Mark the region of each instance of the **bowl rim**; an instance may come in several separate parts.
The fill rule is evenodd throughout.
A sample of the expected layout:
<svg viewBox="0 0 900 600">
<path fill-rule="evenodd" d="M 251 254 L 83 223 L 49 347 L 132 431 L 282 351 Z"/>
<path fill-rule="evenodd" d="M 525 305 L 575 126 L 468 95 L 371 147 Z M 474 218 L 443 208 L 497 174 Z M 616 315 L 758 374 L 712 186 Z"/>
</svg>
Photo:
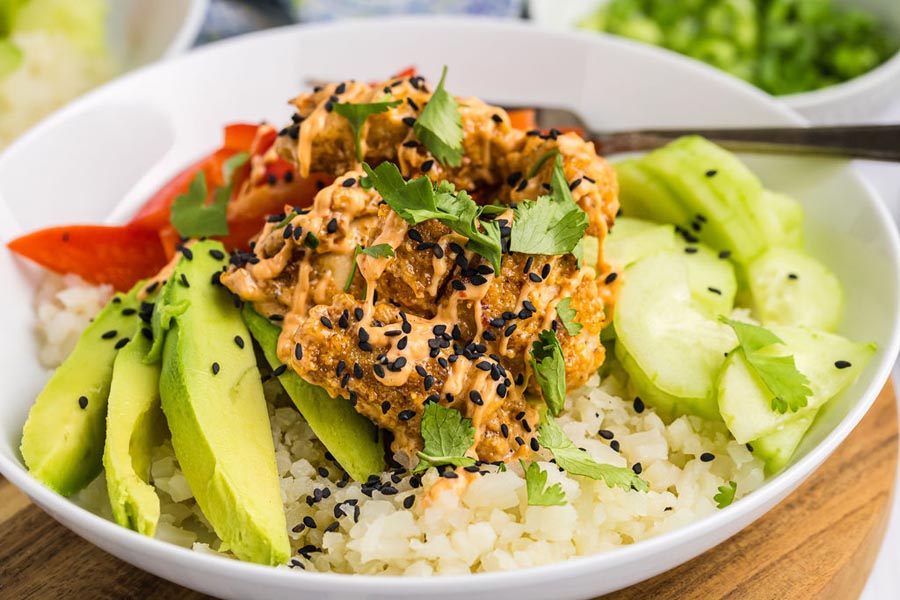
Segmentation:
<svg viewBox="0 0 900 600">
<path fill-rule="evenodd" d="M 312 572 L 294 573 L 291 569 L 277 568 L 204 554 L 134 532 L 91 512 L 50 490 L 29 474 L 20 460 L 0 455 L 0 473 L 54 517 L 62 513 L 77 528 L 165 564 L 176 560 L 202 574 L 228 568 L 229 576 L 249 581 L 273 581 L 287 587 L 341 591 L 363 594 L 376 592 L 406 595 L 445 591 L 451 584 L 459 593 L 501 589 L 514 582 L 516 586 L 539 585 L 544 579 L 588 574 L 600 568 L 612 569 L 630 565 L 643 554 L 658 555 L 675 546 L 685 545 L 711 531 L 728 530 L 728 524 L 761 512 L 773 498 L 780 500 L 810 475 L 848 435 L 868 411 L 888 379 L 900 346 L 900 308 L 896 310 L 889 342 L 868 386 L 846 415 L 821 442 L 790 467 L 771 478 L 757 490 L 722 510 L 693 522 L 642 541 L 595 554 L 574 557 L 550 564 L 488 573 L 431 576 L 363 575 Z M 786 124 L 804 125 L 807 121 L 756 87 L 693 59 L 645 44 L 596 32 L 542 30 L 539 34 L 531 24 L 500 19 L 457 16 L 435 17 L 406 16 L 389 18 L 351 19 L 335 23 L 296 24 L 252 33 L 208 44 L 173 60 L 142 67 L 92 91 L 43 120 L 0 154 L 0 166 L 5 158 L 37 136 L 119 88 L 130 85 L 131 80 L 235 45 L 258 43 L 268 37 L 303 35 L 306 30 L 336 29 L 350 36 L 355 29 L 416 26 L 468 28 L 474 35 L 502 31 L 564 39 L 579 39 L 587 43 L 601 43 L 650 56 L 654 61 L 672 64 L 719 80 L 721 84 L 767 105 Z M 849 174 L 862 186 L 866 202 L 884 224 L 895 276 L 900 280 L 900 237 L 886 206 L 873 186 L 852 167 Z"/>
<path fill-rule="evenodd" d="M 204 22 L 210 4 L 210 0 L 188 0 L 189 6 L 186 16 L 177 30 L 166 48 L 157 60 L 161 60 L 168 59 L 186 52 L 192 47 L 198 36 Z"/>
</svg>

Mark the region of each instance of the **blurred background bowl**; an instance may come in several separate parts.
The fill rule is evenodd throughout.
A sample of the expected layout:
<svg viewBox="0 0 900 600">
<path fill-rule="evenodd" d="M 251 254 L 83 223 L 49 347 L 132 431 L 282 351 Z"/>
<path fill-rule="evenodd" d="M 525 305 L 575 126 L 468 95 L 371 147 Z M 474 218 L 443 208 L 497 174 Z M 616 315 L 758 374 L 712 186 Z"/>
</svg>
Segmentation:
<svg viewBox="0 0 900 600">
<path fill-rule="evenodd" d="M 881 112 L 900 94 L 900 51 L 892 58 L 864 74 L 844 82 L 814 91 L 778 96 L 779 100 L 814 123 L 823 124 L 851 123 L 868 121 Z M 530 17 L 537 25 L 557 29 L 577 29 L 581 21 L 593 13 L 609 0 L 569 0 L 562 2 L 555 0 L 529 0 L 528 8 Z M 837 6 L 869 12 L 883 25 L 895 41 L 900 39 L 900 0 L 833 0 Z"/>
<path fill-rule="evenodd" d="M 108 36 L 111 51 L 119 59 L 119 63 L 127 70 L 180 54 L 192 46 L 202 26 L 210 0 L 111 0 L 110 7 Z"/>
</svg>

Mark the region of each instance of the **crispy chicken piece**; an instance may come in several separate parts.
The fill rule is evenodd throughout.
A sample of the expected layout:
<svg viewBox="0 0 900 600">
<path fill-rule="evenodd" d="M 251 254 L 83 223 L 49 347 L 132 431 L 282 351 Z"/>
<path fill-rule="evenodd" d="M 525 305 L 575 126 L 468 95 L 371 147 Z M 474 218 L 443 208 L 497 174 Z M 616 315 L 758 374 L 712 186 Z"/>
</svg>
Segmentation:
<svg viewBox="0 0 900 600">
<path fill-rule="evenodd" d="M 590 234 L 603 238 L 618 209 L 615 174 L 589 143 L 573 134 L 523 132 L 511 129 L 507 113 L 471 97 L 460 100 L 465 154 L 459 167 L 442 167 L 418 141 L 412 126 L 431 94 L 420 77 L 394 79 L 377 87 L 351 82 L 327 86 L 293 100 L 298 112 L 292 125 L 282 131 L 276 146 L 281 155 L 296 163 L 300 173 L 323 172 L 337 176 L 334 183 L 320 191 L 309 210 L 293 216 L 285 228 L 275 219 L 263 229 L 252 255 L 238 255 L 220 281 L 265 314 L 284 316 L 278 356 L 307 380 L 353 402 L 356 410 L 394 435 L 393 450 L 409 462 L 422 447 L 420 424 L 425 405 L 431 401 L 454 407 L 473 422 L 477 435 L 470 454 L 483 460 L 508 460 L 528 452 L 536 432 L 537 411 L 526 399 L 541 394 L 531 371 L 530 347 L 542 330 L 555 330 L 563 351 L 567 383 L 571 388 L 584 383 L 605 359 L 599 336 L 615 297 L 615 277 L 599 279 L 591 268 L 578 269 L 574 257 L 510 254 L 508 250 L 512 210 L 496 217 L 505 249 L 499 274 L 483 258 L 464 248 L 466 240 L 435 219 L 411 227 L 373 191 L 361 187 L 353 134 L 346 120 L 331 109 L 336 102 L 376 102 L 389 91 L 402 105 L 369 117 L 362 132 L 364 159 L 373 165 L 385 160 L 395 162 L 407 178 L 424 174 L 436 181 L 447 180 L 485 201 L 518 202 L 548 193 L 554 155 L 558 150 L 574 200 L 588 213 Z M 570 335 L 558 318 L 557 304 L 568 297 L 582 328 Z M 388 243 L 395 256 L 356 255 L 358 245 L 370 247 Z M 601 255 L 598 266 L 606 275 Z"/>
<path fill-rule="evenodd" d="M 359 412 L 394 435 L 393 449 L 410 458 L 423 447 L 419 428 L 425 404 L 432 401 L 453 407 L 472 420 L 476 431 L 475 454 L 483 460 L 503 460 L 520 451 L 527 451 L 524 440 L 535 427 L 538 414 L 521 396 L 510 393 L 514 385 L 502 365 L 470 348 L 467 353 L 457 354 L 456 349 L 463 344 L 453 330 L 431 320 L 409 314 L 386 301 L 370 306 L 346 294 L 339 294 L 330 305 L 316 305 L 290 338 L 289 364 L 307 381 L 323 387 L 334 397 L 347 397 Z"/>
</svg>

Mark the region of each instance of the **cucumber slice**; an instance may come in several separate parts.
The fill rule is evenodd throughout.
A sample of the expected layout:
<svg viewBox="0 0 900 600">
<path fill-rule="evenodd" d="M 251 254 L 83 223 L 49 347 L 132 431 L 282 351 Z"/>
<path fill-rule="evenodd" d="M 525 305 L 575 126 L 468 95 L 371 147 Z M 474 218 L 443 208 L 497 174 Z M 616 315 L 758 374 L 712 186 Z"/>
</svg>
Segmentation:
<svg viewBox="0 0 900 600">
<path fill-rule="evenodd" d="M 747 443 L 781 431 L 784 427 L 820 407 L 856 380 L 876 350 L 874 345 L 852 342 L 838 335 L 796 327 L 774 326 L 770 330 L 783 341 L 784 345 L 772 346 L 776 355 L 793 355 L 798 370 L 807 377 L 812 395 L 807 399 L 808 405 L 797 412 L 777 413 L 770 408 L 772 395 L 753 372 L 740 351 L 731 354 L 726 362 L 718 383 L 718 406 L 725 424 L 739 443 Z M 850 364 L 842 369 L 835 366 L 842 361 Z"/>
<path fill-rule="evenodd" d="M 839 281 L 824 265 L 800 251 L 788 248 L 773 248 L 751 263 L 748 272 L 748 281 L 752 298 L 754 314 L 763 324 L 773 324 L 803 326 L 826 331 L 834 331 L 840 322 L 842 310 L 842 290 Z"/>
<path fill-rule="evenodd" d="M 769 190 L 764 190 L 759 197 L 759 205 L 753 213 L 766 221 L 760 226 L 770 246 L 784 246 L 798 249 L 802 249 L 804 244 L 804 237 L 803 228 L 805 216 L 802 206 L 795 200 L 789 196 Z"/>
<path fill-rule="evenodd" d="M 631 217 L 620 216 L 615 219 L 614 225 L 607 234 L 606 243 L 611 239 L 622 239 L 628 237 L 659 227 L 661 225 L 655 222 Z"/>
<path fill-rule="evenodd" d="M 803 438 L 815 419 L 819 409 L 813 409 L 797 417 L 793 421 L 788 423 L 780 430 L 749 443 L 753 449 L 753 454 L 765 461 L 765 474 L 770 475 L 781 470 L 790 461 Z"/>
<path fill-rule="evenodd" d="M 684 253 L 664 253 L 648 257 L 631 266 L 624 276 L 614 319 L 617 336 L 616 353 L 642 397 L 668 414 L 695 414 L 712 419 L 719 419 L 715 396 L 715 382 L 726 353 L 736 345 L 736 339 L 731 328 L 708 316 L 704 308 L 698 306 L 692 296 L 688 283 L 689 258 Z"/>
<path fill-rule="evenodd" d="M 677 198 L 667 186 L 645 168 L 644 159 L 631 159 L 614 164 L 619 184 L 619 201 L 624 215 L 661 223 L 688 223 L 693 215 L 682 207 Z"/>
<path fill-rule="evenodd" d="M 719 254 L 702 244 L 691 244 L 683 247 L 688 279 L 688 285 L 696 307 L 708 317 L 716 319 L 721 315 L 730 315 L 733 309 L 738 286 L 733 265 L 729 260 L 719 258 Z"/>
<path fill-rule="evenodd" d="M 645 257 L 662 252 L 676 250 L 678 246 L 674 227 L 670 225 L 664 225 L 650 224 L 649 228 L 641 228 L 629 235 L 619 229 L 618 221 L 613 233 L 609 235 L 604 242 L 604 259 L 611 265 L 621 270 L 626 268 Z M 648 223 L 644 221 L 636 221 L 643 224 Z"/>
<path fill-rule="evenodd" d="M 759 229 L 745 200 L 740 181 L 729 176 L 728 167 L 730 163 L 723 162 L 722 154 L 732 156 L 699 137 L 683 138 L 645 156 L 642 163 L 647 172 L 670 189 L 688 216 L 687 220 L 671 221 L 686 227 L 698 226 L 692 233 L 706 244 L 718 250 L 730 250 L 734 260 L 745 266 L 765 249 L 763 234 Z M 754 191 L 747 191 L 746 195 L 752 195 Z"/>
</svg>

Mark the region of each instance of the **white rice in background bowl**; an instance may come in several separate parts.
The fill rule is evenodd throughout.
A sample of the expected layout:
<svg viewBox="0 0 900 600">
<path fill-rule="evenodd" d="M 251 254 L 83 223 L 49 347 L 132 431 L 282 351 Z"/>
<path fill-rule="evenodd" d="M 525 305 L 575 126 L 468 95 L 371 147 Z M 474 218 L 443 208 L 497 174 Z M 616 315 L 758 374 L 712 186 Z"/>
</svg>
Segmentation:
<svg viewBox="0 0 900 600">
<path fill-rule="evenodd" d="M 623 371 L 613 368 L 602 379 L 597 375 L 568 395 L 565 408 L 557 420 L 574 443 L 600 462 L 635 469 L 650 486 L 649 492 L 630 491 L 560 471 L 544 449 L 536 457 L 550 484 L 559 483 L 566 494 L 565 506 L 529 506 L 521 465 L 514 461 L 505 467 L 482 465 L 480 474 L 452 479 L 442 478 L 434 468 L 418 476 L 395 470 L 364 483 L 349 481 L 273 379 L 265 387 L 290 541 L 295 554 L 288 567 L 313 571 L 378 575 L 438 575 L 507 570 L 558 562 L 574 556 L 598 553 L 675 529 L 715 512 L 717 488 L 736 482 L 736 499 L 758 488 L 764 481 L 763 463 L 744 446 L 733 440 L 723 424 L 684 416 L 667 425 L 650 407 L 636 406 Z M 217 539 L 195 501 L 168 440 L 154 451 L 150 478 L 162 501 L 157 538 L 200 551 L 230 556 L 228 548 Z M 73 340 L 110 295 L 110 289 L 91 287 L 77 278 L 52 278 L 39 290 L 37 306 L 42 363 L 58 364 L 71 348 Z M 112 519 L 103 475 L 73 498 L 88 510 Z"/>
</svg>

